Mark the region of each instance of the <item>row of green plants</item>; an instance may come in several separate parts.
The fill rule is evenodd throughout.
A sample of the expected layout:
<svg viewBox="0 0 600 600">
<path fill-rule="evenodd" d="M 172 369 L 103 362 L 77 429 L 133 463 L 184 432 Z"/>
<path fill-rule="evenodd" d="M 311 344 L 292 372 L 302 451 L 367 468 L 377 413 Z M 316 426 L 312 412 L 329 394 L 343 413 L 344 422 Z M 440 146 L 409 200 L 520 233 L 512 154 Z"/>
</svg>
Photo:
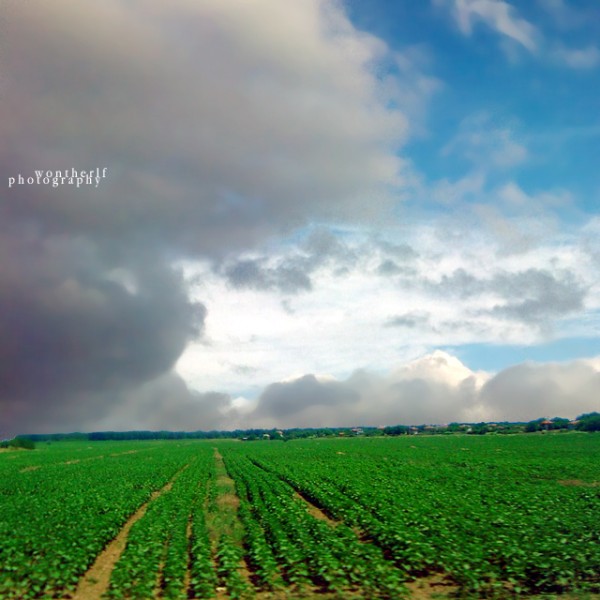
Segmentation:
<svg viewBox="0 0 600 600">
<path fill-rule="evenodd" d="M 28 467 L 15 469 L 16 460 L 7 459 L 0 462 L 0 595 L 2 599 L 61 598 L 75 590 L 80 579 L 103 549 L 119 532 L 129 517 L 151 497 L 152 493 L 162 488 L 189 459 L 190 449 L 173 447 L 168 453 L 151 452 L 121 455 L 102 459 L 58 462 L 51 452 L 41 458 L 41 462 L 33 468 Z"/>
<path fill-rule="evenodd" d="M 214 589 L 214 577 L 210 577 L 212 571 L 210 563 L 210 546 L 205 534 L 204 514 L 202 508 L 206 500 L 207 486 L 213 466 L 213 460 L 208 448 L 203 448 L 204 452 L 197 452 L 190 461 L 175 477 L 171 486 L 149 504 L 147 511 L 132 527 L 129 533 L 126 547 L 111 575 L 108 597 L 115 599 L 129 598 L 143 600 L 158 594 L 163 598 L 181 600 L 187 598 L 187 586 L 186 577 L 189 569 L 192 574 L 190 586 L 193 591 L 204 595 L 207 589 Z"/>
<path fill-rule="evenodd" d="M 372 597 L 396 598 L 405 595 L 404 573 L 385 559 L 381 550 L 375 546 L 362 543 L 350 528 L 342 524 L 333 525 L 311 515 L 305 502 L 297 497 L 293 489 L 276 475 L 261 468 L 231 447 L 223 451 L 227 467 L 236 484 L 240 501 L 240 514 L 247 532 L 247 551 L 258 581 L 264 589 L 272 589 L 282 585 L 293 586 L 300 590 L 314 586 L 320 591 L 342 594 L 347 591 L 360 591 Z"/>
<path fill-rule="evenodd" d="M 584 442 L 570 441 L 566 438 L 545 441 L 521 438 L 482 439 L 358 440 L 289 444 L 277 451 L 265 444 L 255 446 L 247 454 L 254 464 L 279 477 L 332 517 L 360 530 L 412 579 L 438 573 L 458 586 L 460 593 L 494 597 L 526 593 L 561 593 L 574 590 L 600 591 L 600 527 L 597 517 L 600 511 L 598 444 L 591 435 Z"/>
<path fill-rule="evenodd" d="M 108 594 L 109 598 L 209 598 L 226 594 L 233 598 L 252 597 L 256 590 L 277 593 L 329 593 L 389 598 L 402 597 L 407 581 L 435 574 L 456 586 L 460 595 L 503 598 L 513 595 L 600 592 L 600 460 L 600 437 L 579 434 L 560 436 L 496 436 L 367 438 L 293 441 L 287 444 L 219 442 L 224 461 L 206 442 L 138 442 L 41 446 L 35 453 L 17 452 L 0 454 L 0 599 L 64 598 L 74 591 L 82 576 L 137 509 L 148 502 L 146 514 L 131 527 L 126 548 L 114 570 Z M 321 509 L 331 520 L 318 519 L 310 512 L 308 502 Z"/>
</svg>

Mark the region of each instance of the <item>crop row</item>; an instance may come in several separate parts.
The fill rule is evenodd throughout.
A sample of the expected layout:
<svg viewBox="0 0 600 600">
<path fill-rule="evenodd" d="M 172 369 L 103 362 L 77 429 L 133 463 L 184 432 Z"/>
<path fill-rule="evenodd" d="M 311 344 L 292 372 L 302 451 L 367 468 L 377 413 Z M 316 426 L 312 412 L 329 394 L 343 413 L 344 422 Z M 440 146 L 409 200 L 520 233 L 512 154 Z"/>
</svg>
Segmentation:
<svg viewBox="0 0 600 600">
<path fill-rule="evenodd" d="M 79 580 L 102 550 L 117 534 L 136 509 L 150 499 L 152 493 L 162 488 L 185 463 L 189 456 L 189 450 L 174 447 L 169 453 L 150 453 L 142 457 L 137 454 L 125 454 L 112 460 L 83 461 L 76 464 L 47 464 L 41 469 L 15 473 L 0 480 L 0 596 L 5 599 L 19 598 L 62 597 L 68 592 L 75 590 Z"/>
<path fill-rule="evenodd" d="M 148 509 L 142 518 L 134 524 L 129 533 L 126 547 L 112 573 L 108 597 L 116 599 L 127 598 L 142 599 L 151 598 L 158 591 L 163 598 L 179 600 L 187 597 L 186 578 L 189 569 L 193 575 L 190 581 L 190 587 L 198 595 L 204 595 L 206 591 L 215 588 L 210 562 L 210 547 L 205 532 L 204 516 L 201 508 L 205 502 L 209 473 L 213 467 L 211 455 L 206 451 L 194 456 L 189 464 L 175 477 L 171 487 L 150 503 Z"/>
<path fill-rule="evenodd" d="M 382 442 L 371 444 L 353 440 L 329 445 L 288 444 L 277 449 L 265 446 L 239 449 L 257 465 L 284 480 L 331 516 L 361 530 L 413 578 L 439 572 L 454 581 L 462 592 L 484 595 L 523 593 L 562 592 L 575 589 L 600 591 L 598 567 L 600 563 L 600 530 L 597 519 L 600 507 L 598 488 L 590 486 L 561 486 L 556 480 L 542 479 L 543 465 L 534 470 L 528 465 L 528 478 L 523 477 L 525 466 L 514 455 L 509 462 L 489 456 L 483 461 L 480 453 L 471 458 L 464 451 L 440 457 L 434 465 L 418 457 L 418 450 L 426 446 L 387 444 L 387 455 L 380 452 Z M 358 450 L 361 454 L 352 456 L 352 450 Z"/>
<path fill-rule="evenodd" d="M 344 591 L 361 589 L 373 597 L 393 598 L 402 596 L 405 590 L 403 573 L 385 559 L 381 550 L 369 544 L 362 543 L 351 529 L 343 525 L 333 526 L 310 515 L 304 502 L 296 497 L 292 488 L 275 475 L 259 468 L 249 460 L 229 449 L 224 452 L 226 465 L 236 484 L 240 501 L 240 514 L 248 534 L 246 540 L 250 561 L 262 586 L 267 589 L 275 588 L 283 583 L 297 587 L 315 586 L 323 591 L 340 593 Z"/>
</svg>

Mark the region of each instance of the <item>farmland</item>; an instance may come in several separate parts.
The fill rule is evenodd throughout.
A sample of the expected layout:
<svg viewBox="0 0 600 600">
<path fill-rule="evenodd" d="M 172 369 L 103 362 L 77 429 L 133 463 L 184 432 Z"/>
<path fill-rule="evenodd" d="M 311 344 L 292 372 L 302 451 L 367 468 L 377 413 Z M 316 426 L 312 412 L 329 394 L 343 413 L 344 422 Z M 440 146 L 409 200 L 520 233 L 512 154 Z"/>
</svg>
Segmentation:
<svg viewBox="0 0 600 600">
<path fill-rule="evenodd" d="M 0 598 L 73 598 L 79 600 L 135 598 L 389 598 L 443 596 L 499 598 L 567 594 L 571 597 L 586 597 L 600 593 L 600 437 L 596 434 L 573 433 L 524 436 L 450 436 L 247 442 L 217 441 L 73 442 L 42 444 L 35 450 L 0 453 Z"/>
</svg>

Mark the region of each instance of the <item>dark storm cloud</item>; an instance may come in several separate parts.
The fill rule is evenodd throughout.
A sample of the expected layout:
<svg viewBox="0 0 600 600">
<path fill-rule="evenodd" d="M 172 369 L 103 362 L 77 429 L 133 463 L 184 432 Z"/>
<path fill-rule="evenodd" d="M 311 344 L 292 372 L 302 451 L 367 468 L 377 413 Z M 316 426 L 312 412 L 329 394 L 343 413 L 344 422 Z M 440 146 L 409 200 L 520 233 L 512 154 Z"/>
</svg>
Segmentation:
<svg viewBox="0 0 600 600">
<path fill-rule="evenodd" d="M 132 252 L 115 263 L 101 253 L 94 244 L 81 238 L 37 236 L 36 232 L 3 230 L 0 243 L 3 260 L 0 266 L 0 330 L 2 334 L 0 369 L 0 396 L 3 407 L 2 428 L 21 431 L 51 424 L 60 428 L 86 406 L 89 413 L 100 416 L 112 406 L 115 400 L 110 394 L 129 388 L 170 369 L 188 342 L 201 334 L 205 315 L 205 308 L 188 300 L 183 280 L 176 272 L 150 256 L 138 257 Z"/>
<path fill-rule="evenodd" d="M 44 2 L 10 3 L 5 11 L 3 109 L 14 118 L 0 125 L 4 142 L 3 175 L 46 169 L 109 167 L 109 178 L 83 203 L 80 194 L 63 189 L 23 194 L 10 206 L 13 213 L 26 219 L 33 214 L 58 231 L 79 231 L 93 236 L 118 237 L 132 233 L 177 245 L 189 252 L 218 256 L 272 234 L 302 225 L 308 216 L 339 217 L 374 214 L 389 200 L 385 191 L 397 181 L 400 162 L 391 154 L 406 124 L 401 114 L 382 108 L 376 97 L 377 80 L 365 68 L 382 50 L 380 43 L 364 35 L 356 37 L 341 13 L 323 11 L 318 1 L 303 8 L 323 26 L 314 39 L 311 21 L 295 21 L 293 13 L 267 1 L 246 14 L 227 3 L 176 1 L 167 4 L 115 1 L 95 4 L 58 0 L 51 6 Z M 283 14 L 277 28 L 266 27 L 263 17 L 274 10 Z M 356 45 L 356 61 L 336 44 L 341 38 Z M 275 54 L 269 48 L 269 36 L 286 43 Z M 363 197 L 377 188 L 374 202 L 365 203 Z M 333 71 L 338 75 L 335 83 L 327 82 Z M 304 58 L 307 48 L 313 56 Z"/>
<path fill-rule="evenodd" d="M 325 9 L 320 1 L 309 1 L 294 12 L 277 1 L 267 0 L 247 9 L 228 2 L 177 0 L 172 2 L 109 0 L 100 3 L 32 0 L 3 3 L 0 87 L 0 176 L 5 187 L 9 177 L 34 176 L 34 170 L 109 169 L 98 187 L 18 185 L 2 190 L 0 244 L 1 423 L 2 434 L 73 427 L 104 416 L 126 396 L 140 403 L 166 386 L 148 388 L 145 383 L 167 375 L 189 340 L 202 331 L 205 309 L 188 301 L 186 284 L 172 266 L 178 259 L 200 257 L 218 262 L 259 242 L 304 225 L 311 218 L 369 218 L 390 204 L 390 191 L 400 183 L 397 151 L 407 125 L 400 112 L 387 109 L 371 67 L 388 52 L 379 40 L 356 32 L 338 6 Z M 278 265 L 262 283 L 258 272 L 255 284 L 291 291 L 310 289 L 310 272 L 299 265 Z M 231 267 L 233 280 L 244 281 L 244 268 Z"/>
<path fill-rule="evenodd" d="M 323 381 L 318 379 L 313 375 L 306 375 L 288 382 L 276 383 L 269 385 L 260 396 L 259 404 L 254 414 L 257 419 L 264 418 L 286 419 L 304 411 L 308 408 L 315 406 L 320 408 L 325 407 L 330 410 L 335 410 L 347 403 L 354 403 L 358 397 L 357 392 L 344 384 L 334 381 Z"/>
</svg>

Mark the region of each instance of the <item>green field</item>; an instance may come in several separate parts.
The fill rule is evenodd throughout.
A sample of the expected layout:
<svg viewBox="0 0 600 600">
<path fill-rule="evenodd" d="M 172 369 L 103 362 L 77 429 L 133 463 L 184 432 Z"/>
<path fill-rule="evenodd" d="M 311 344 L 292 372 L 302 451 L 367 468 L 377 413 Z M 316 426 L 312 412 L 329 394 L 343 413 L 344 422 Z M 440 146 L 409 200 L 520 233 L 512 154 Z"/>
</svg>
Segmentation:
<svg viewBox="0 0 600 600">
<path fill-rule="evenodd" d="M 592 597 L 600 591 L 600 434 L 567 433 L 554 435 L 422 436 L 291 441 L 231 442 L 224 441 L 74 442 L 39 444 L 37 450 L 0 452 L 0 598 L 143 598 L 324 598 L 483 597 L 544 596 Z"/>
</svg>

